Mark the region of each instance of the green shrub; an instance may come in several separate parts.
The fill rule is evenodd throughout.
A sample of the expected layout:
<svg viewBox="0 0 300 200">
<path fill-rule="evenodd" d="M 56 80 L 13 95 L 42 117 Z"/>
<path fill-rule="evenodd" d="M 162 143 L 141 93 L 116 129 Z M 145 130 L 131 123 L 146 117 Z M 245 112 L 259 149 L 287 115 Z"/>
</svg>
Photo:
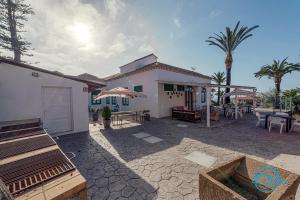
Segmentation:
<svg viewBox="0 0 300 200">
<path fill-rule="evenodd" d="M 102 116 L 104 120 L 110 120 L 111 116 L 111 112 L 109 107 L 107 106 L 106 105 L 103 109 Z"/>
</svg>

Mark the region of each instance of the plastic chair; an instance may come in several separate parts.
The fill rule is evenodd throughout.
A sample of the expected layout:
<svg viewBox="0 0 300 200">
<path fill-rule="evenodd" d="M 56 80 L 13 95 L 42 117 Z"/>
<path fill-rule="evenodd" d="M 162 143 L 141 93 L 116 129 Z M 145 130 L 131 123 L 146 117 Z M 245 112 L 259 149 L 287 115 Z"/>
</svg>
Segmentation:
<svg viewBox="0 0 300 200">
<path fill-rule="evenodd" d="M 256 112 L 256 116 L 258 120 L 256 124 L 256 126 L 259 126 L 260 124 L 260 122 L 265 122 L 265 115 L 262 115 L 258 112 Z"/>
<path fill-rule="evenodd" d="M 271 131 L 273 123 L 275 125 L 280 125 L 280 134 L 282 134 L 283 126 L 285 125 L 286 121 L 287 120 L 279 117 L 272 117 L 274 116 L 268 118 L 270 119 L 269 123 L 269 132 Z"/>
<path fill-rule="evenodd" d="M 300 121 L 294 121 L 291 128 L 290 132 L 294 131 L 295 126 L 299 126 L 300 128 Z"/>
</svg>

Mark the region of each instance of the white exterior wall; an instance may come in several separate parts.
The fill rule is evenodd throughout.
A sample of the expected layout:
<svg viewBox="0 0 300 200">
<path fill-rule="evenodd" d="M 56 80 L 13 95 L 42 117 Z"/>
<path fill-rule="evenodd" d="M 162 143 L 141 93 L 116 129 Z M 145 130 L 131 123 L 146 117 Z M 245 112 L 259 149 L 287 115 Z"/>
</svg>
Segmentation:
<svg viewBox="0 0 300 200">
<path fill-rule="evenodd" d="M 0 121 L 20 120 L 34 118 L 39 118 L 43 120 L 43 110 L 42 87 L 67 87 L 71 88 L 71 104 L 73 123 L 73 129 L 70 133 L 89 131 L 88 104 L 88 93 L 83 91 L 83 89 L 88 87 L 86 84 L 46 73 L 41 72 L 4 63 L 0 63 L 0 96 L 1 94 L 0 103 Z M 36 72 L 40 75 L 37 77 L 33 77 L 31 72 Z"/>
<path fill-rule="evenodd" d="M 136 74 L 126 77 L 110 81 L 107 82 L 107 89 L 111 89 L 117 87 L 129 87 L 127 88 L 133 91 L 134 90 L 134 86 L 141 85 L 143 86 L 143 94 L 147 95 L 147 98 L 139 98 L 129 99 L 129 106 L 122 106 L 121 98 L 117 98 L 117 103 L 118 103 L 121 110 L 150 110 L 150 115 L 153 117 L 158 117 L 158 86 L 157 82 L 153 81 L 155 80 L 157 76 L 157 72 L 154 70 L 149 70 L 151 71 L 147 71 Z M 103 98 L 105 104 L 105 97 L 104 99 Z"/>
<path fill-rule="evenodd" d="M 175 95 L 168 95 L 167 92 L 164 91 L 164 83 L 163 85 L 162 83 L 158 85 L 159 89 L 159 102 L 160 102 L 158 106 L 159 108 L 159 117 L 165 117 L 170 116 L 171 112 L 171 108 L 177 106 L 184 106 L 185 104 L 185 97 L 184 92 L 178 92 L 180 93 L 177 97 L 176 93 Z M 175 84 L 174 86 L 176 87 Z M 169 97 L 171 96 L 172 98 Z M 182 93 L 182 97 L 181 95 Z"/>
<path fill-rule="evenodd" d="M 130 63 L 128 63 L 128 64 L 121 67 L 120 68 L 120 73 L 126 73 L 132 71 L 133 71 L 144 66 L 152 63 L 157 62 L 157 57 L 154 55 L 150 55 L 142 59 L 134 61 Z"/>
<path fill-rule="evenodd" d="M 138 99 L 130 99 L 129 106 L 127 107 L 122 107 L 121 98 L 117 98 L 118 103 L 122 111 L 123 110 L 142 110 L 146 109 L 151 111 L 151 116 L 158 118 L 163 117 L 170 116 L 171 112 L 171 107 L 176 106 L 184 106 L 184 92 L 182 96 L 178 97 L 174 94 L 171 100 L 164 90 L 163 84 L 159 84 L 159 81 L 163 81 L 174 82 L 175 85 L 177 81 L 178 82 L 187 82 L 196 84 L 203 83 L 210 83 L 211 80 L 184 74 L 158 69 L 142 72 L 123 78 L 112 80 L 107 82 L 107 89 L 111 89 L 117 87 L 128 87 L 131 91 L 137 85 L 143 85 L 143 94 L 147 95 L 147 99 L 136 98 Z M 194 101 L 195 107 L 203 106 L 207 103 L 201 104 L 201 93 L 196 92 L 195 95 L 196 105 Z M 101 105 L 105 105 L 105 99 L 103 99 Z"/>
<path fill-rule="evenodd" d="M 198 77 L 185 74 L 168 71 L 159 69 L 155 69 L 157 70 L 158 78 L 157 80 L 161 81 L 165 81 L 174 82 L 175 85 L 177 81 L 178 82 L 183 82 L 194 83 L 194 85 L 196 85 L 200 83 L 208 83 L 212 82 L 208 79 L 206 79 Z M 160 108 L 159 117 L 163 117 L 170 116 L 171 112 L 171 108 L 175 106 L 180 106 L 179 103 L 182 103 L 181 106 L 184 106 L 184 96 L 183 94 L 182 98 L 178 98 L 173 95 L 175 99 L 174 99 L 167 98 L 167 96 L 164 91 L 163 84 L 159 84 L 162 85 L 158 88 L 160 88 L 159 104 Z M 197 101 L 193 103 L 196 108 L 201 107 L 206 105 L 206 101 L 205 103 L 201 103 L 201 92 L 198 92 L 198 90 L 202 91 L 200 87 L 195 87 L 197 88 L 194 101 L 196 100 Z"/>
</svg>

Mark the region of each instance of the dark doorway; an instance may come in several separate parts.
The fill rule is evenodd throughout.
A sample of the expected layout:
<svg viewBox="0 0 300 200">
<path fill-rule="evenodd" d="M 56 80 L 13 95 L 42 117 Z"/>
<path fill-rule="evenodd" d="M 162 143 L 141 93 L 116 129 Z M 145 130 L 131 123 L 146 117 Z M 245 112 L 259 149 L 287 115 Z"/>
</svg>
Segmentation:
<svg viewBox="0 0 300 200">
<path fill-rule="evenodd" d="M 187 86 L 185 92 L 185 105 L 188 109 L 189 110 L 193 110 L 193 91 L 192 86 Z"/>
</svg>

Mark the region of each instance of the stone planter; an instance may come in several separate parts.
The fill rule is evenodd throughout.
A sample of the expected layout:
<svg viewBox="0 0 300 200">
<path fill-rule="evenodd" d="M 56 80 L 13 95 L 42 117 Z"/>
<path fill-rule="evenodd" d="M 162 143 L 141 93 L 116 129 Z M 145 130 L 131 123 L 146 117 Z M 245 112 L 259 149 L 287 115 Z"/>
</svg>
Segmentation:
<svg viewBox="0 0 300 200">
<path fill-rule="evenodd" d="M 244 156 L 238 158 L 214 168 L 214 169 L 204 172 L 199 175 L 199 194 L 200 200 L 245 200 L 249 199 L 266 200 L 294 200 L 298 186 L 299 186 L 300 179 L 299 175 L 293 173 L 267 164 Z M 267 180 L 266 176 L 257 176 L 261 174 L 268 175 L 272 177 L 276 177 L 280 176 L 280 180 L 274 179 L 272 180 L 272 184 L 265 184 Z M 262 181 L 266 181 L 263 184 Z"/>
<path fill-rule="evenodd" d="M 92 113 L 92 118 L 93 122 L 97 122 L 99 118 L 99 113 L 95 112 L 96 113 Z"/>
<path fill-rule="evenodd" d="M 107 120 L 103 119 L 103 124 L 105 129 L 106 129 L 110 128 L 111 122 L 110 118 L 109 120 Z"/>
</svg>

